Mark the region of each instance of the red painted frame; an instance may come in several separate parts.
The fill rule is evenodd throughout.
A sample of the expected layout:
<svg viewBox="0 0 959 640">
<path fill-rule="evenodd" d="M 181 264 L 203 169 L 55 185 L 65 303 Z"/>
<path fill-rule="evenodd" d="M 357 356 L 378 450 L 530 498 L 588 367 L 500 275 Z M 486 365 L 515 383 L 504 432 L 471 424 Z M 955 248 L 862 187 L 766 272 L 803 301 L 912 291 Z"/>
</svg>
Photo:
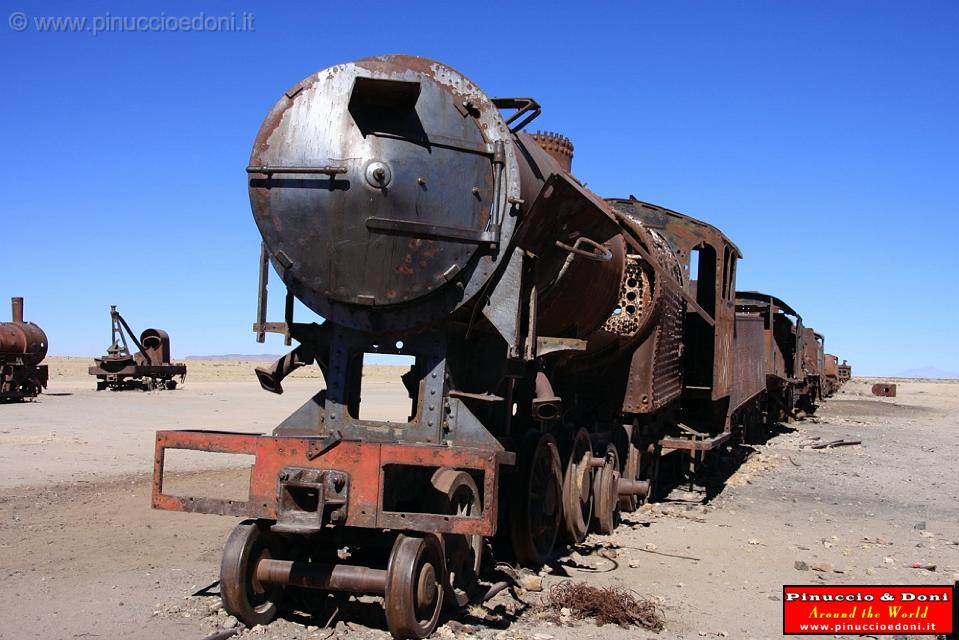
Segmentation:
<svg viewBox="0 0 959 640">
<path fill-rule="evenodd" d="M 277 518 L 280 471 L 288 467 L 328 469 L 342 471 L 350 476 L 346 526 L 446 533 L 492 535 L 496 532 L 498 506 L 499 466 L 514 464 L 515 454 L 506 451 L 421 444 L 412 444 L 342 441 L 311 460 L 307 455 L 312 438 L 267 436 L 240 433 L 186 430 L 156 432 L 156 438 L 152 495 L 152 506 L 157 509 L 272 519 Z M 483 472 L 483 508 L 479 517 L 462 517 L 432 514 L 386 511 L 382 509 L 384 467 L 388 464 L 453 468 Z M 251 473 L 248 499 L 243 501 L 163 494 L 164 457 L 167 449 L 196 450 L 217 453 L 254 455 L 255 461 Z"/>
</svg>

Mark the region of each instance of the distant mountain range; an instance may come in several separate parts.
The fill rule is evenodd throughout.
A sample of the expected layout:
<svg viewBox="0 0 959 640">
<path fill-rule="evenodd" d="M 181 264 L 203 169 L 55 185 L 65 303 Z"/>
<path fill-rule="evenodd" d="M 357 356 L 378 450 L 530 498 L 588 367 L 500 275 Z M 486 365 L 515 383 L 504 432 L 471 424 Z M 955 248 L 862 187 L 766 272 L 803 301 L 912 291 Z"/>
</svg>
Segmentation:
<svg viewBox="0 0 959 640">
<path fill-rule="evenodd" d="M 223 354 L 221 355 L 191 355 L 184 358 L 186 360 L 200 360 L 223 361 L 275 361 L 282 356 L 278 354 Z"/>
<path fill-rule="evenodd" d="M 959 379 L 959 373 L 945 371 L 935 367 L 921 367 L 903 371 L 896 373 L 894 377 L 911 378 L 923 378 L 946 379 Z"/>
</svg>

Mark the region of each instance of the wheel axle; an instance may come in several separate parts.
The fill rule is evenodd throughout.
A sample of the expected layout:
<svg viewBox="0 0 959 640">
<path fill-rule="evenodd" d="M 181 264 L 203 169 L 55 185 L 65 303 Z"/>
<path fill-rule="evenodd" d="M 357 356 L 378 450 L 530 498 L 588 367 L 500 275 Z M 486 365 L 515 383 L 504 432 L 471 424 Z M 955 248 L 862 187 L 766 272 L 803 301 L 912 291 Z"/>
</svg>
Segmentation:
<svg viewBox="0 0 959 640">
<path fill-rule="evenodd" d="M 316 589 L 357 593 L 367 593 L 381 595 L 385 593 L 387 578 L 387 570 L 353 565 L 317 563 L 268 559 L 262 559 L 256 564 L 255 577 L 261 583 Z"/>
<path fill-rule="evenodd" d="M 632 480 L 624 478 L 619 478 L 617 485 L 617 491 L 619 496 L 637 496 L 641 498 L 645 498 L 649 495 L 650 483 L 648 480 Z"/>
</svg>

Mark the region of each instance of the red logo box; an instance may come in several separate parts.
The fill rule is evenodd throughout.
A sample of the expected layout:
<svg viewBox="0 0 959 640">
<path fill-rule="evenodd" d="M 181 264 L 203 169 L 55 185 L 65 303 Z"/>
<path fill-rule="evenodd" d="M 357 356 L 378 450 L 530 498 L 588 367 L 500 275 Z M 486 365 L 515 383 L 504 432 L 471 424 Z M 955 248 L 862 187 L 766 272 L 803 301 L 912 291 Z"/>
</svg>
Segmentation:
<svg viewBox="0 0 959 640">
<path fill-rule="evenodd" d="M 959 584 L 946 586 L 928 585 L 849 585 L 833 586 L 811 585 L 784 585 L 783 590 L 783 633 L 794 635 L 833 635 L 837 634 L 858 635 L 929 635 L 955 633 L 959 608 L 956 601 Z"/>
</svg>

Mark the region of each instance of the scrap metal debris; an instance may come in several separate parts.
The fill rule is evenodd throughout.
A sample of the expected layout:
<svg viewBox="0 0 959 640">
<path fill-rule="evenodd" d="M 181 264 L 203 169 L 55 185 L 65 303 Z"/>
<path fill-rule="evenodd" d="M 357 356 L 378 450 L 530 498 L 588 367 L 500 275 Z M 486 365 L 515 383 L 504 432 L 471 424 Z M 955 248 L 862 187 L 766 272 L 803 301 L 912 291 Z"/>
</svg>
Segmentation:
<svg viewBox="0 0 959 640">
<path fill-rule="evenodd" d="M 877 383 L 872 386 L 871 391 L 873 395 L 881 397 L 896 397 L 897 393 L 897 385 L 890 383 Z"/>
<path fill-rule="evenodd" d="M 662 630 L 664 623 L 662 615 L 655 603 L 628 590 L 614 587 L 594 587 L 582 582 L 564 581 L 552 587 L 549 591 L 545 606 L 558 613 L 567 610 L 570 617 L 580 619 L 593 618 L 598 625 L 615 624 L 624 627 L 637 626 L 656 631 Z"/>
<path fill-rule="evenodd" d="M 832 448 L 841 446 L 862 445 L 862 440 L 849 440 L 839 439 L 831 441 L 820 443 L 811 446 L 811 449 L 819 449 Z"/>
</svg>

